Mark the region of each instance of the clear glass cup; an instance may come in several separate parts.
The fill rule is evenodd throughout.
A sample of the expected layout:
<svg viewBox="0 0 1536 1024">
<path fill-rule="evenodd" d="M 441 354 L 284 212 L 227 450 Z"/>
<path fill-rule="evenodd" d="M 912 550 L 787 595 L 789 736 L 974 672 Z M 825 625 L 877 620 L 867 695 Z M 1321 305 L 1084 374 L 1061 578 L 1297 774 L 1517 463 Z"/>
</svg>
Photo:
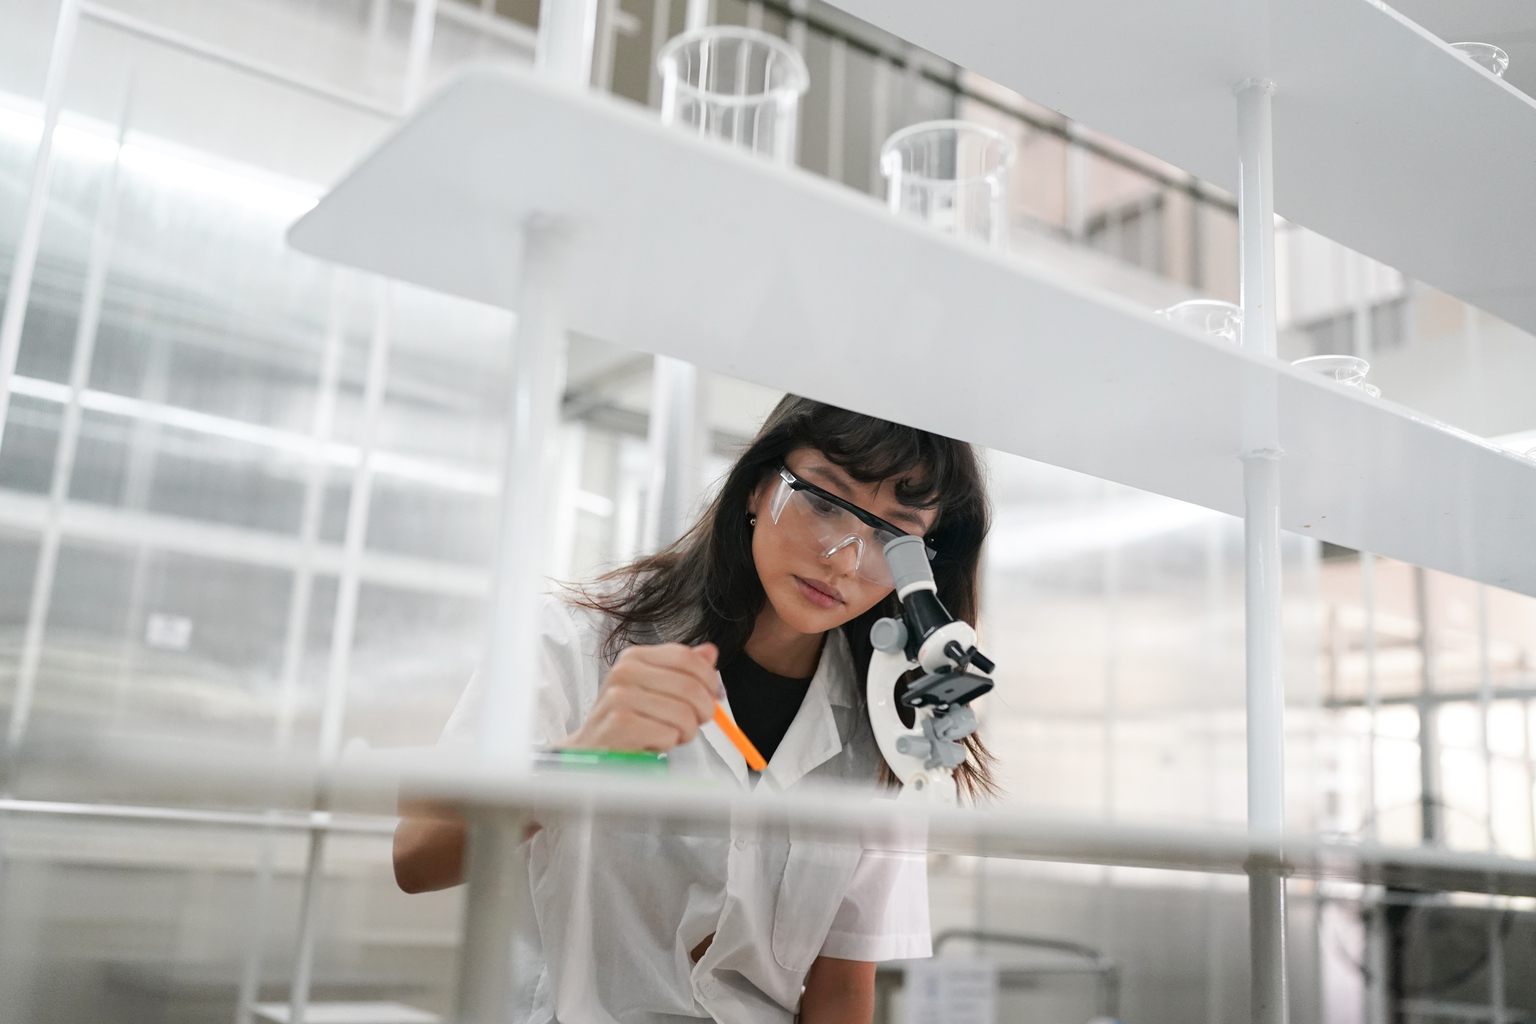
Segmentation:
<svg viewBox="0 0 1536 1024">
<path fill-rule="evenodd" d="M 1452 48 L 1463 52 L 1472 60 L 1498 77 L 1502 78 L 1509 65 L 1509 57 L 1505 50 L 1492 44 L 1476 42 L 1460 42 L 1451 44 Z"/>
<path fill-rule="evenodd" d="M 1185 325 L 1201 333 L 1240 344 L 1243 318 L 1241 308 L 1233 303 L 1217 300 L 1196 299 L 1184 301 L 1155 312 L 1173 322 Z"/>
<path fill-rule="evenodd" d="M 1292 361 L 1292 366 L 1322 374 L 1338 382 L 1358 389 L 1371 397 L 1379 397 L 1381 393 L 1379 388 L 1364 381 L 1371 365 L 1362 358 L 1344 355 L 1320 355 Z"/>
<path fill-rule="evenodd" d="M 887 195 L 891 211 L 920 219 L 946 232 L 978 240 L 997 248 L 1006 248 L 1008 229 L 1008 176 L 1016 154 L 1015 144 L 999 131 L 965 121 L 945 120 L 917 123 L 892 134 L 881 147 L 880 167 L 888 182 Z"/>
<path fill-rule="evenodd" d="M 785 41 L 761 31 L 734 26 L 713 26 L 674 37 L 658 52 L 657 63 L 662 80 L 661 120 L 698 134 L 718 138 L 787 165 L 794 165 L 799 102 L 809 85 L 809 73 L 803 57 Z"/>
</svg>

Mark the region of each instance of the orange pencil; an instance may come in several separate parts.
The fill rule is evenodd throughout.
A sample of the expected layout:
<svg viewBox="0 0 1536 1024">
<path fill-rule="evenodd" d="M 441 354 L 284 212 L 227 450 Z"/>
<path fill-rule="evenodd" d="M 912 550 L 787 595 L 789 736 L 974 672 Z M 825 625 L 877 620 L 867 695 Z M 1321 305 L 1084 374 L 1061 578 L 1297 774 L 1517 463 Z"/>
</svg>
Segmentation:
<svg viewBox="0 0 1536 1024">
<path fill-rule="evenodd" d="M 751 770 L 762 773 L 767 767 L 766 761 L 741 729 L 731 718 L 720 703 L 716 702 L 713 720 L 742 754 Z"/>
</svg>

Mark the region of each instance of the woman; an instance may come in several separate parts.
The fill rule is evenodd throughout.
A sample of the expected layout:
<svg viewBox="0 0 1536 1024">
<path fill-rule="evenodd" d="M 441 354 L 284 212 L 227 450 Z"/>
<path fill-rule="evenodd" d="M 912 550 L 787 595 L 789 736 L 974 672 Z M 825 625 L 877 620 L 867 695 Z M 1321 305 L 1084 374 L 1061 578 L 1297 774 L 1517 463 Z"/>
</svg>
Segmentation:
<svg viewBox="0 0 1536 1024">
<path fill-rule="evenodd" d="M 710 720 L 719 698 L 768 761 L 766 772 L 780 789 L 826 782 L 874 787 L 890 782 L 868 724 L 863 692 L 872 622 L 899 610 L 881 548 L 893 533 L 920 534 L 930 543 L 939 598 L 954 615 L 975 624 L 978 558 L 989 520 L 982 472 L 969 444 L 789 395 L 775 408 L 699 523 L 671 547 L 546 605 L 539 730 L 546 743 L 578 748 L 668 751 L 671 770 L 748 787 L 755 782 L 742 757 Z M 732 825 L 729 834 L 681 836 L 646 827 L 545 827 L 530 840 L 530 874 L 544 967 L 519 1016 L 538 1023 L 704 1021 L 848 1024 L 872 1019 L 875 961 L 930 956 L 925 867 L 922 855 L 832 844 L 786 830 Z M 395 840 L 396 879 L 409 893 L 442 888 L 462 880 L 463 823 L 425 816 L 403 819 Z M 956 771 L 962 793 L 974 797 L 991 791 L 990 754 L 972 737 L 969 759 Z M 475 736 L 480 693 L 473 682 L 445 730 L 445 741 Z"/>
</svg>

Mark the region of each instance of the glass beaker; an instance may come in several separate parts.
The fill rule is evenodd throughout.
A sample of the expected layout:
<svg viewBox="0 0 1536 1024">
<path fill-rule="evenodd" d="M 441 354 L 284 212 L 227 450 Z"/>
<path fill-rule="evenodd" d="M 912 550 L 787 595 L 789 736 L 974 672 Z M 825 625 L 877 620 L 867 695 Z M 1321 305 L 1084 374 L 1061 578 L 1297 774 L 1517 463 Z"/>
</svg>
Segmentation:
<svg viewBox="0 0 1536 1024">
<path fill-rule="evenodd" d="M 1233 303 L 1217 300 L 1195 299 L 1181 302 L 1156 312 L 1173 322 L 1182 324 L 1204 334 L 1240 344 L 1243 318 L 1241 308 Z"/>
<path fill-rule="evenodd" d="M 734 26 L 713 26 L 675 36 L 658 52 L 657 63 L 662 80 L 661 121 L 735 144 L 785 165 L 794 164 L 799 101 L 809 86 L 809 73 L 803 57 L 785 41 L 761 31 Z"/>
<path fill-rule="evenodd" d="M 1379 397 L 1381 393 L 1379 388 L 1366 382 L 1365 377 L 1369 370 L 1370 364 L 1362 358 L 1344 355 L 1321 355 L 1296 360 L 1291 363 L 1293 367 L 1320 373 L 1348 386 L 1355 387 L 1371 397 Z"/>
<path fill-rule="evenodd" d="M 888 180 L 887 197 L 891 211 L 923 220 L 948 233 L 973 238 L 997 248 L 1006 248 L 1008 223 L 1008 177 L 1017 147 L 1004 134 L 983 126 L 955 119 L 918 123 L 893 133 L 881 146 L 880 170 Z"/>
<path fill-rule="evenodd" d="M 1509 55 L 1501 48 L 1492 44 L 1476 42 L 1461 42 L 1450 44 L 1452 48 L 1460 51 L 1496 76 L 1502 78 L 1509 65 Z"/>
</svg>

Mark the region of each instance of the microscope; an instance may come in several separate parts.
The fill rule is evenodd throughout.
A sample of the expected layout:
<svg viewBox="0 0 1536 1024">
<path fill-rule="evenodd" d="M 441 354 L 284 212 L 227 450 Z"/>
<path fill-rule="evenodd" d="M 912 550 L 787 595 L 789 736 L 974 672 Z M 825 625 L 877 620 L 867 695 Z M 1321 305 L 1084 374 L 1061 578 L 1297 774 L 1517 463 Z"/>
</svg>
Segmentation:
<svg viewBox="0 0 1536 1024">
<path fill-rule="evenodd" d="M 940 602 L 922 538 L 903 535 L 890 541 L 884 549 L 902 608 L 901 618 L 880 618 L 871 628 L 873 651 L 867 678 L 867 702 L 872 727 L 883 757 L 904 788 L 898 799 L 952 806 L 959 801 L 953 771 L 965 760 L 966 750 L 961 741 L 979 726 L 969 702 L 991 690 L 994 663 L 977 650 L 975 631 L 968 623 L 954 619 Z M 900 678 L 917 669 L 924 672 L 898 697 L 895 691 Z M 910 709 L 913 725 L 909 727 L 902 722 L 901 707 Z"/>
</svg>

